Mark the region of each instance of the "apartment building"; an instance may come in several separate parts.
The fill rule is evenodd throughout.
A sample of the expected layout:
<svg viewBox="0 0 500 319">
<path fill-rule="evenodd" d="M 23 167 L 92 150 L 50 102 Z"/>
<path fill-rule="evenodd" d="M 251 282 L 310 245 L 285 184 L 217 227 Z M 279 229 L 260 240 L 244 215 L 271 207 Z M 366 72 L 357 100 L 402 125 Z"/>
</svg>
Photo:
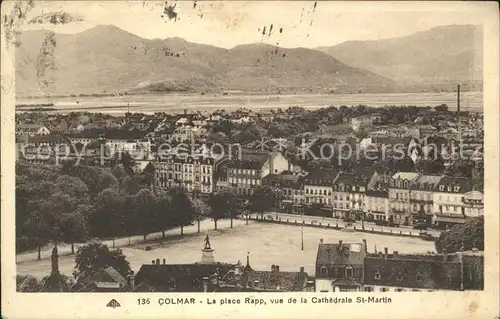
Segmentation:
<svg viewBox="0 0 500 319">
<path fill-rule="evenodd" d="M 373 189 L 367 191 L 365 195 L 365 200 L 364 211 L 366 215 L 367 220 L 378 220 L 385 221 L 389 219 L 389 202 L 388 193 L 387 189 Z"/>
<path fill-rule="evenodd" d="M 290 162 L 279 152 L 244 151 L 241 155 L 241 159 L 236 159 L 230 160 L 227 164 L 227 179 L 228 187 L 237 195 L 247 196 L 251 195 L 255 187 L 262 185 L 262 179 L 270 174 L 280 174 L 286 170 L 290 170 L 291 166 Z"/>
<path fill-rule="evenodd" d="M 412 183 L 419 177 L 419 173 L 407 172 L 398 172 L 392 176 L 389 182 L 388 195 L 389 193 L 389 221 L 393 222 L 400 225 L 413 225 L 411 210 L 410 192 Z"/>
<path fill-rule="evenodd" d="M 443 177 L 437 185 L 433 193 L 433 210 L 432 225 L 439 227 L 444 227 L 459 223 L 464 223 L 466 218 L 481 216 L 483 212 L 483 200 L 482 196 L 483 188 L 482 181 L 461 177 Z"/>
<path fill-rule="evenodd" d="M 340 172 L 339 170 L 328 169 L 320 168 L 316 168 L 309 174 L 304 178 L 304 191 L 305 203 L 306 205 L 317 204 L 322 205 L 327 208 L 332 209 L 332 200 L 333 184 L 337 177 Z"/>
<path fill-rule="evenodd" d="M 161 159 L 157 158 L 155 165 L 156 171 L 156 186 L 164 188 L 179 187 L 183 187 L 189 192 L 197 191 L 203 194 L 208 194 L 215 191 L 214 182 L 215 159 L 211 157 L 195 156 L 178 156 L 172 155 L 165 159 Z"/>
<path fill-rule="evenodd" d="M 424 223 L 428 226 L 430 226 L 433 213 L 433 196 L 434 190 L 441 180 L 443 176 L 423 175 L 419 175 L 416 179 L 410 186 L 411 191 L 410 196 L 410 210 L 414 221 L 418 220 L 419 222 Z"/>
</svg>

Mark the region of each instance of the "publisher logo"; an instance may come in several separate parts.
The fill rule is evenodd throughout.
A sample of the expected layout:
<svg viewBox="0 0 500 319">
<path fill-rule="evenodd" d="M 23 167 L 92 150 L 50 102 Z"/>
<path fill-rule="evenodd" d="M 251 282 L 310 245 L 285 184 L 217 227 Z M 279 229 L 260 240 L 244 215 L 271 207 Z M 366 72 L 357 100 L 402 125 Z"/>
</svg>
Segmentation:
<svg viewBox="0 0 500 319">
<path fill-rule="evenodd" d="M 119 307 L 121 306 L 119 302 L 114 299 L 111 300 L 111 302 L 110 300 L 106 306 L 109 307 L 114 308 Z"/>
</svg>

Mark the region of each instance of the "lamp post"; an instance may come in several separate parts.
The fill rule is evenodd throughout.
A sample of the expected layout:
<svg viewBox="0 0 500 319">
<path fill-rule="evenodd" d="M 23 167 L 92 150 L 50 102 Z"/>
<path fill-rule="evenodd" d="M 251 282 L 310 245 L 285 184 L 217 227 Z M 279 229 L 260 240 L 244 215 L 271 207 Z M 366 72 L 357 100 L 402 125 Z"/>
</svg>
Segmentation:
<svg viewBox="0 0 500 319">
<path fill-rule="evenodd" d="M 303 252 L 304 248 L 304 244 L 303 233 L 304 223 L 305 223 L 304 220 L 301 226 L 301 249 Z"/>
</svg>

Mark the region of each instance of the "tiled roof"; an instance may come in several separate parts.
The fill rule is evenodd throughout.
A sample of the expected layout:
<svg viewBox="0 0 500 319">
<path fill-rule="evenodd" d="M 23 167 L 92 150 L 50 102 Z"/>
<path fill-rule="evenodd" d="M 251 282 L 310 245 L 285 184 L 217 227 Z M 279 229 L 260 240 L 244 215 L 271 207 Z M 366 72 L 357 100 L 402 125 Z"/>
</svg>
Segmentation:
<svg viewBox="0 0 500 319">
<path fill-rule="evenodd" d="M 87 278 L 79 278 L 78 282 L 72 287 L 73 291 L 95 291 L 95 289 L 116 289 L 128 286 L 128 282 L 117 270 L 112 267 L 108 267 L 108 268 L 100 270 L 95 273 Z"/>
<path fill-rule="evenodd" d="M 290 292 L 295 291 L 302 291 L 306 285 L 308 278 L 307 273 L 303 272 L 266 271 L 246 271 L 241 276 L 239 282 L 242 287 L 249 286 L 250 282 L 251 287 L 257 290 Z"/>
<path fill-rule="evenodd" d="M 474 179 L 463 177 L 456 177 L 444 176 L 436 186 L 435 191 L 441 192 L 460 193 L 467 193 L 471 191 L 477 190 L 482 192 L 484 185 L 484 181 L 479 179 Z M 454 188 L 458 186 L 458 189 Z M 440 187 L 443 186 L 443 188 Z"/>
<path fill-rule="evenodd" d="M 330 169 L 320 168 L 316 168 L 305 177 L 305 183 L 308 184 L 312 184 L 333 185 L 334 182 L 339 174 L 340 170 Z"/>
<path fill-rule="evenodd" d="M 456 290 L 460 289 L 460 264 L 456 263 L 428 260 L 390 259 L 368 257 L 364 261 L 364 285 L 372 285 L 426 289 L 439 289 Z"/>
<path fill-rule="evenodd" d="M 436 185 L 440 182 L 443 177 L 442 176 L 428 175 L 421 175 L 411 184 L 411 188 L 416 190 L 421 188 L 421 185 L 424 185 L 425 189 L 434 189 Z"/>
<path fill-rule="evenodd" d="M 232 168 L 249 169 L 259 170 L 269 158 L 271 153 L 267 152 L 258 152 L 244 151 L 241 155 L 241 159 L 233 159 L 228 163 L 228 167 Z"/>
<path fill-rule="evenodd" d="M 138 285 L 145 282 L 151 286 L 156 292 L 170 291 L 171 283 L 173 279 L 175 282 L 175 291 L 180 292 L 185 292 L 202 291 L 202 280 L 204 277 L 208 277 L 216 273 L 220 276 L 222 276 L 228 272 L 234 265 L 221 263 L 209 264 L 201 264 L 195 263 L 193 264 L 167 264 L 151 265 L 147 264 L 142 266 L 135 277 L 135 283 Z"/>
<path fill-rule="evenodd" d="M 32 143 L 38 144 L 42 143 L 46 143 L 51 144 L 49 143 L 66 144 L 71 144 L 70 142 L 65 136 L 58 134 L 56 135 L 51 134 L 47 135 L 35 136 L 29 138 L 29 142 Z"/>
<path fill-rule="evenodd" d="M 404 180 L 412 181 L 416 180 L 419 176 L 419 173 L 411 172 L 397 172 L 399 173 L 395 173 L 392 177 L 392 179 L 399 179 L 397 178 Z"/>
<path fill-rule="evenodd" d="M 350 186 L 364 186 L 366 187 L 375 172 L 374 170 L 360 170 L 362 171 L 354 172 L 355 173 L 347 172 L 342 172 L 340 173 L 334 183 L 338 185 L 342 184 Z"/>
<path fill-rule="evenodd" d="M 384 198 L 388 198 L 388 191 L 386 190 L 369 190 L 366 192 L 366 196 L 375 197 Z"/>
<path fill-rule="evenodd" d="M 340 243 L 338 244 L 319 244 L 317 253 L 316 264 L 319 265 L 336 264 L 340 265 L 353 264 L 363 264 L 363 261 L 366 254 L 364 244 L 360 243 Z"/>
</svg>

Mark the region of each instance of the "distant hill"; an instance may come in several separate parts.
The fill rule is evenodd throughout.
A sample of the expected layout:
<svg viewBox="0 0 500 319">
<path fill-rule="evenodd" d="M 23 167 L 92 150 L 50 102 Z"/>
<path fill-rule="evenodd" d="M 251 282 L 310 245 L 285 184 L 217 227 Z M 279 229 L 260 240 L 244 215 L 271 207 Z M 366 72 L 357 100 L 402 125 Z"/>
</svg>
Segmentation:
<svg viewBox="0 0 500 319">
<path fill-rule="evenodd" d="M 455 83 L 470 84 L 483 81 L 483 42 L 482 27 L 474 25 L 452 25 L 433 28 L 429 30 L 403 37 L 373 41 L 350 41 L 329 47 L 322 47 L 317 49 L 330 55 L 336 59 L 351 66 L 367 70 L 392 79 L 404 85 L 417 85 L 433 83 L 437 85 L 451 82 Z"/>
<path fill-rule="evenodd" d="M 42 94 L 82 94 L 110 92 L 151 92 L 186 91 L 202 92 L 231 90 L 252 91 L 303 90 L 320 91 L 385 91 L 390 90 L 396 84 L 390 79 L 362 69 L 349 66 L 324 53 L 315 50 L 302 48 L 284 49 L 262 44 L 242 45 L 229 50 L 212 46 L 192 43 L 179 38 L 159 39 L 144 39 L 113 26 L 101 25 L 77 34 L 54 34 L 52 43 L 47 43 L 48 48 L 40 49 L 50 31 L 43 30 L 22 32 L 18 39 L 20 44 L 16 52 L 16 89 L 18 95 Z M 40 81 L 46 81 L 44 85 L 40 85 Z"/>
</svg>

